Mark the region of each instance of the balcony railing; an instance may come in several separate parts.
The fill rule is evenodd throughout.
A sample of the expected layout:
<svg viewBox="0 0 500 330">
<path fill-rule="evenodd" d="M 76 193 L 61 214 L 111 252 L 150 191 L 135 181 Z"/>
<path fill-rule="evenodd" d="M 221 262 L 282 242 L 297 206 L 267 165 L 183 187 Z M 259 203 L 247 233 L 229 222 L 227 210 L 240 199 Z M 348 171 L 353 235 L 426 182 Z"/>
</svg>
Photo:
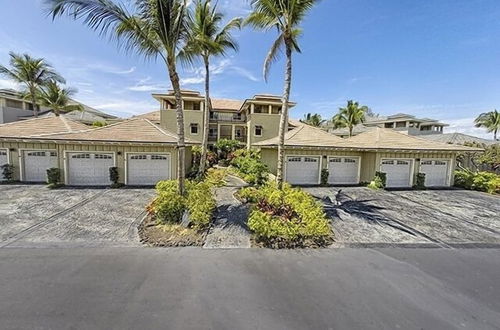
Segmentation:
<svg viewBox="0 0 500 330">
<path fill-rule="evenodd" d="M 218 137 L 217 135 L 209 135 L 208 137 L 209 141 L 217 141 L 220 139 L 232 139 L 232 135 L 222 134 Z M 235 140 L 242 142 L 246 142 L 247 138 L 246 135 L 238 135 L 240 136 L 235 136 L 234 139 Z"/>
<path fill-rule="evenodd" d="M 216 121 L 221 122 L 219 121 L 230 122 L 243 122 L 247 121 L 245 116 L 241 114 L 223 113 L 211 112 L 210 115 L 210 121 Z"/>
</svg>

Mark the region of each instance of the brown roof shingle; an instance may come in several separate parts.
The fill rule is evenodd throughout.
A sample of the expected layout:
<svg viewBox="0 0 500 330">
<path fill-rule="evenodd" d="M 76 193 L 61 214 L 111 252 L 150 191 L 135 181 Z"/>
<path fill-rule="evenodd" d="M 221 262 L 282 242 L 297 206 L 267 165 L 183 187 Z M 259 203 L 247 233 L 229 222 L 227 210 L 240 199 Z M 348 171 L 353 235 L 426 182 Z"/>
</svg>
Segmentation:
<svg viewBox="0 0 500 330">
<path fill-rule="evenodd" d="M 341 138 L 328 133 L 319 128 L 313 127 L 312 126 L 295 122 L 299 126 L 285 133 L 285 146 L 318 147 L 336 147 L 340 148 L 347 147 L 345 140 Z M 254 144 L 257 146 L 278 146 L 278 136 L 270 139 L 256 143 Z"/>
<path fill-rule="evenodd" d="M 160 111 L 158 110 L 156 111 L 154 111 L 138 115 L 131 117 L 134 118 L 141 118 L 149 120 L 155 123 L 159 123 L 160 121 Z"/>
<path fill-rule="evenodd" d="M 240 109 L 244 102 L 240 100 L 228 99 L 211 99 L 212 108 L 215 110 L 230 110 L 237 111 Z"/>
<path fill-rule="evenodd" d="M 90 127 L 76 121 L 68 119 L 63 115 L 56 116 L 24 120 L 0 125 L 0 137 L 32 137 L 58 133 L 68 133 L 87 129 Z"/>
</svg>

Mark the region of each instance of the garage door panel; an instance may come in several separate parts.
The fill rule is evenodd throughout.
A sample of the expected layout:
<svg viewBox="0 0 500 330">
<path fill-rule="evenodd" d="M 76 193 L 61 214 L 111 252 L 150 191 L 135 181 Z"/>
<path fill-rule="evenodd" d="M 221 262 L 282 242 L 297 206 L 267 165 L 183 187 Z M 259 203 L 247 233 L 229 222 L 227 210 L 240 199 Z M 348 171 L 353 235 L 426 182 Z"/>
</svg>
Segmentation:
<svg viewBox="0 0 500 330">
<path fill-rule="evenodd" d="M 57 152 L 48 150 L 27 150 L 22 153 L 24 170 L 23 175 L 23 181 L 28 182 L 47 182 L 47 169 L 51 168 L 58 167 L 58 161 Z"/>
<path fill-rule="evenodd" d="M 127 174 L 128 178 L 127 183 L 130 185 L 155 185 L 158 181 L 165 180 L 169 180 L 171 177 L 171 158 L 169 154 L 129 154 L 127 157 Z"/>
<path fill-rule="evenodd" d="M 449 161 L 443 160 L 425 160 L 420 162 L 420 172 L 425 174 L 425 185 L 428 187 L 441 187 L 448 186 Z"/>
<path fill-rule="evenodd" d="M 411 166 L 412 162 L 409 160 L 389 159 L 387 160 L 382 160 L 381 171 L 385 173 L 387 177 L 386 186 L 395 188 L 400 187 L 410 187 L 411 183 Z"/>
<path fill-rule="evenodd" d="M 113 154 L 109 153 L 68 153 L 68 174 L 69 172 L 68 183 L 71 185 L 107 185 L 111 184 L 109 176 L 109 168 L 114 166 Z"/>
<path fill-rule="evenodd" d="M 5 149 L 0 149 L 0 166 L 2 166 L 8 163 L 8 157 L 7 152 L 9 152 Z M 0 173 L 0 181 L 6 180 L 5 179 L 2 173 Z"/>
<path fill-rule="evenodd" d="M 359 158 L 353 157 L 330 157 L 328 165 L 329 174 L 328 183 L 331 184 L 359 184 L 359 164 L 360 166 Z"/>
<path fill-rule="evenodd" d="M 320 161 L 319 157 L 307 156 L 288 156 L 286 164 L 286 179 L 288 183 L 295 184 L 319 184 L 319 175 Z"/>
</svg>

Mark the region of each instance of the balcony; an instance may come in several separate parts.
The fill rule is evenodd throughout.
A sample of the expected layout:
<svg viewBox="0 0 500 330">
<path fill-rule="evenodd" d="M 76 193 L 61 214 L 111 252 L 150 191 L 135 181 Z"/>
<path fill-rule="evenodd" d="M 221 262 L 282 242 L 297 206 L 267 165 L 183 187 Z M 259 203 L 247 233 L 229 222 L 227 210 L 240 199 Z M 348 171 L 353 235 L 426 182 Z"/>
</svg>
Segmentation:
<svg viewBox="0 0 500 330">
<path fill-rule="evenodd" d="M 245 122 L 247 117 L 241 114 L 227 113 L 226 113 L 210 112 L 210 121 L 217 122 Z"/>
<path fill-rule="evenodd" d="M 216 142 L 220 139 L 227 139 L 231 140 L 233 136 L 225 134 L 221 134 L 219 138 L 218 136 L 213 134 L 209 134 L 208 139 L 211 142 Z M 245 135 L 234 136 L 234 140 L 236 140 L 243 143 L 246 143 L 247 139 L 247 136 Z"/>
</svg>

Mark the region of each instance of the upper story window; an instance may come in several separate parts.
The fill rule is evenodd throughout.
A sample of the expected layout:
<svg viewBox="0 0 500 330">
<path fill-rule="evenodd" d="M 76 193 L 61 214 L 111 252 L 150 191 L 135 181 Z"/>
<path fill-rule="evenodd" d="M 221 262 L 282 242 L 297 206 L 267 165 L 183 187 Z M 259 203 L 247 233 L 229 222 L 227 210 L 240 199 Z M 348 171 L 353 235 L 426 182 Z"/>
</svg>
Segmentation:
<svg viewBox="0 0 500 330">
<path fill-rule="evenodd" d="M 396 128 L 402 128 L 406 127 L 406 122 L 402 121 L 400 122 L 396 122 Z"/>
<path fill-rule="evenodd" d="M 237 114 L 233 114 L 233 120 L 241 120 L 242 118 L 242 117 L 241 113 L 235 113 Z"/>
<path fill-rule="evenodd" d="M 6 106 L 8 107 L 22 109 L 23 107 L 23 103 L 24 102 L 15 100 L 7 99 L 6 100 Z"/>
<path fill-rule="evenodd" d="M 201 108 L 201 102 L 195 101 L 184 101 L 184 110 L 200 110 Z"/>
<path fill-rule="evenodd" d="M 427 131 L 431 130 L 431 126 L 421 126 L 420 130 L 423 131 Z"/>
<path fill-rule="evenodd" d="M 282 107 L 281 106 L 277 106 L 273 105 L 272 108 L 272 109 L 271 113 L 274 114 L 280 114 L 281 112 Z"/>
<path fill-rule="evenodd" d="M 393 128 L 393 123 L 385 123 L 384 127 L 387 128 Z"/>
<path fill-rule="evenodd" d="M 262 126 L 258 126 L 260 125 L 256 126 L 255 127 L 255 136 L 262 136 L 263 129 Z"/>
<path fill-rule="evenodd" d="M 173 100 L 165 100 L 164 103 L 164 109 L 175 109 L 176 107 L 176 102 Z"/>
<path fill-rule="evenodd" d="M 269 108 L 267 106 L 255 104 L 254 107 L 254 113 L 266 113 L 269 111 L 265 111 Z"/>
<path fill-rule="evenodd" d="M 190 127 L 190 131 L 192 135 L 197 135 L 198 133 L 198 124 L 194 123 L 195 124 L 191 124 Z"/>
</svg>

